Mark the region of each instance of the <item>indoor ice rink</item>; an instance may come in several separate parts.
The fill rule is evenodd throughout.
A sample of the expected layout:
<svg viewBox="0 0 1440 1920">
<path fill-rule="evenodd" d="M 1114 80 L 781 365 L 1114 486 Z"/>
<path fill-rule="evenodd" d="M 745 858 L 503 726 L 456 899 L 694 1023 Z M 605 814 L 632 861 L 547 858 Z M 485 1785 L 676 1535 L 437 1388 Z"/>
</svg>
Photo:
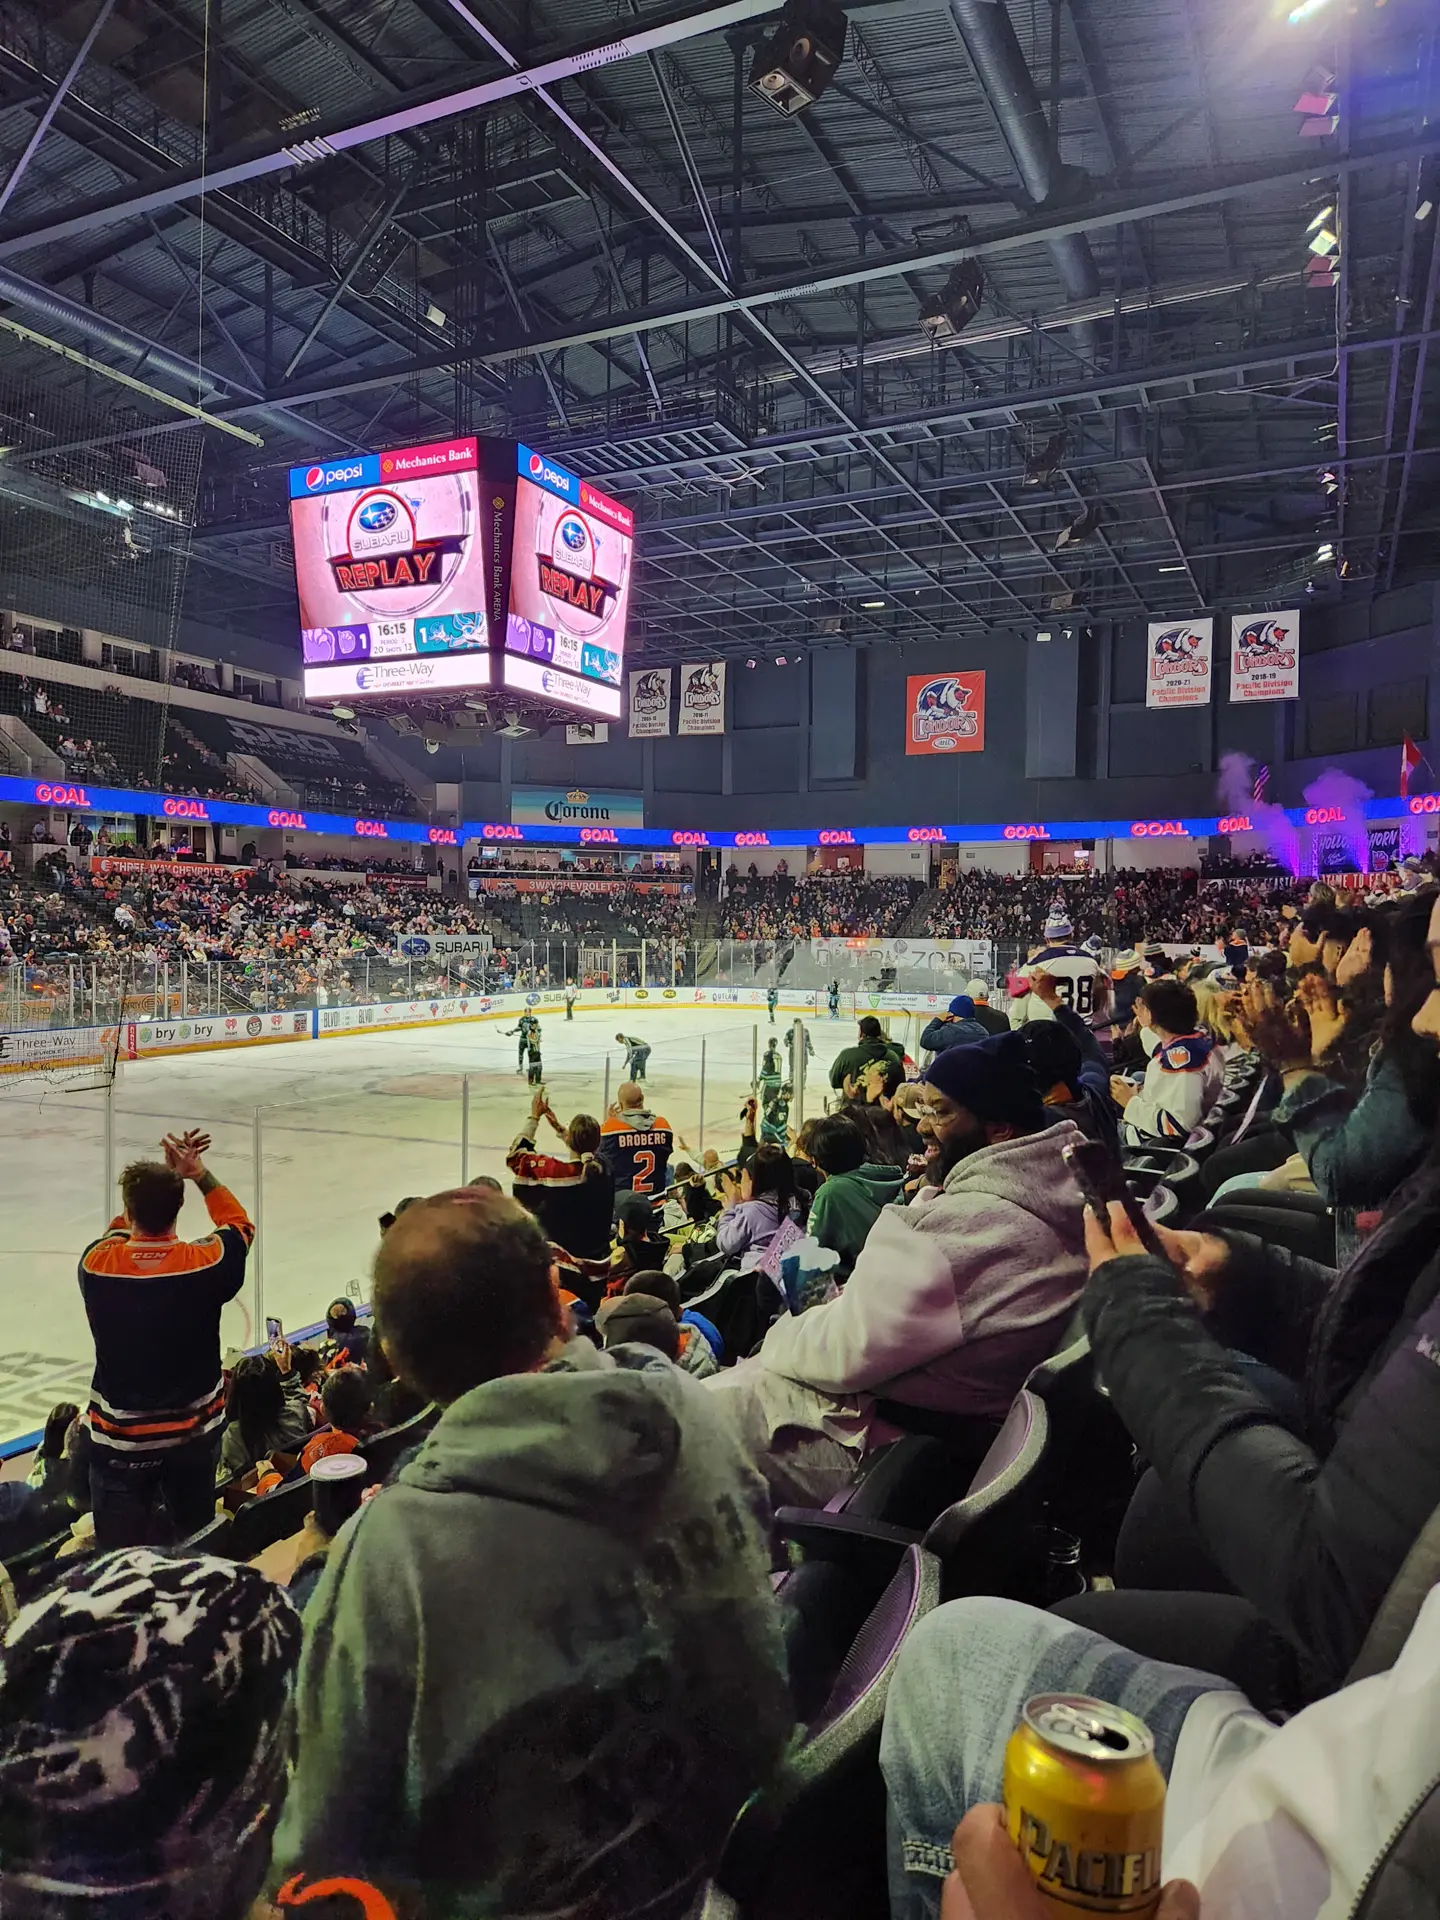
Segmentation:
<svg viewBox="0 0 1440 1920">
<path fill-rule="evenodd" d="M 0 1321 L 8 1334 L 0 1367 L 0 1440 L 36 1429 L 58 1398 L 85 1399 L 92 1349 L 75 1277 L 79 1252 L 112 1218 L 118 1201 L 106 1170 L 155 1153 L 164 1133 L 200 1126 L 214 1139 L 207 1162 L 259 1223 L 245 1290 L 226 1312 L 222 1337 L 233 1350 L 256 1344 L 270 1315 L 292 1330 L 314 1324 L 337 1293 L 366 1298 L 379 1214 L 407 1195 L 439 1191 L 485 1172 L 507 1180 L 504 1155 L 529 1112 L 530 1090 L 516 1068 L 517 1042 L 502 1019 L 286 1044 L 265 1044 L 123 1063 L 111 1089 L 65 1090 L 63 1082 L 19 1077 L 0 1081 L 0 1154 L 6 1167 L 6 1231 L 0 1246 Z M 691 1149 L 733 1153 L 755 1064 L 772 1030 L 782 1036 L 796 1015 L 781 1007 L 773 1030 L 763 1008 L 603 1008 L 542 1017 L 544 1083 L 562 1123 L 578 1110 L 603 1115 L 608 1073 L 611 1098 L 624 1073 L 617 1029 L 650 1041 L 649 1097 Z M 855 1020 L 808 1017 L 813 1044 L 803 1111 L 820 1111 L 834 1055 L 855 1040 Z M 179 1232 L 190 1238 L 206 1232 L 204 1204 L 188 1189 Z M 883 1016 L 899 1035 L 907 1016 Z"/>
</svg>

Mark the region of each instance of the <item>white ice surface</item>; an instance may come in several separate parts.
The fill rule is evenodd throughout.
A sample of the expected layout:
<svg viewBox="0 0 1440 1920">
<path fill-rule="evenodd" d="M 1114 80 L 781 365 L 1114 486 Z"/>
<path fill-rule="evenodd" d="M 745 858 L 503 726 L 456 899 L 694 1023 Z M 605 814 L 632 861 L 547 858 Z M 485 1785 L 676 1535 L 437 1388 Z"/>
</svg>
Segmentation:
<svg viewBox="0 0 1440 1920">
<path fill-rule="evenodd" d="M 528 1111 L 529 1090 L 515 1071 L 517 1043 L 498 1021 L 217 1051 L 126 1064 L 114 1090 L 114 1166 L 154 1154 L 165 1132 L 197 1125 L 213 1134 L 210 1167 L 258 1218 L 260 1233 L 245 1291 L 224 1317 L 224 1339 L 233 1347 L 252 1345 L 269 1314 L 293 1329 L 316 1322 L 336 1293 L 368 1294 L 368 1268 L 377 1240 L 376 1216 L 405 1195 L 439 1191 L 462 1182 L 463 1079 L 470 1080 L 469 1171 L 507 1179 L 503 1157 Z M 58 1397 L 83 1398 L 91 1348 L 75 1276 L 78 1253 L 105 1226 L 118 1203 L 106 1186 L 104 1094 L 0 1080 L 0 1439 L 35 1428 Z M 546 1086 L 562 1121 L 577 1110 L 602 1115 L 607 1055 L 612 1095 L 622 1075 L 616 1028 L 650 1039 L 649 1097 L 694 1150 L 700 1148 L 701 1041 L 705 1054 L 704 1145 L 731 1152 L 738 1138 L 740 1108 L 750 1089 L 755 1029 L 761 1052 L 770 1029 L 761 1009 L 657 1008 L 544 1016 L 542 1034 Z M 820 1111 L 833 1055 L 856 1038 L 853 1020 L 811 1022 L 816 1054 L 809 1067 L 807 1114 Z M 206 1232 L 205 1207 L 191 1190 L 179 1226 L 188 1238 Z"/>
</svg>

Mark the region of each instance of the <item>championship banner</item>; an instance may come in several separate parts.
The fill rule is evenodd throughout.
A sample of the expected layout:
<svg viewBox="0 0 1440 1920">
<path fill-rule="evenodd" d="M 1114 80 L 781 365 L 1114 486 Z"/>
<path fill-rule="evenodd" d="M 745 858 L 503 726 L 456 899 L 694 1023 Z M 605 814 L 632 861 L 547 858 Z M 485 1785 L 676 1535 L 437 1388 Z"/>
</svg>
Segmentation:
<svg viewBox="0 0 1440 1920">
<path fill-rule="evenodd" d="M 671 729 L 671 702 L 672 668 L 632 671 L 629 676 L 629 734 L 631 738 L 669 737 Z"/>
<path fill-rule="evenodd" d="M 1186 622 L 1151 622 L 1148 626 L 1146 704 L 1148 708 L 1175 708 L 1210 704 L 1212 680 L 1213 616 Z"/>
<path fill-rule="evenodd" d="M 719 735 L 725 732 L 725 663 L 713 662 L 681 667 L 679 718 L 677 731 L 681 735 Z"/>
<path fill-rule="evenodd" d="M 1233 615 L 1231 623 L 1231 654 L 1230 701 L 1243 702 L 1299 698 L 1299 611 L 1292 610 L 1266 616 Z"/>
<path fill-rule="evenodd" d="M 957 752 L 976 752 L 984 750 L 985 676 L 983 671 L 911 676 L 906 681 L 906 755 L 923 755 Z"/>
</svg>

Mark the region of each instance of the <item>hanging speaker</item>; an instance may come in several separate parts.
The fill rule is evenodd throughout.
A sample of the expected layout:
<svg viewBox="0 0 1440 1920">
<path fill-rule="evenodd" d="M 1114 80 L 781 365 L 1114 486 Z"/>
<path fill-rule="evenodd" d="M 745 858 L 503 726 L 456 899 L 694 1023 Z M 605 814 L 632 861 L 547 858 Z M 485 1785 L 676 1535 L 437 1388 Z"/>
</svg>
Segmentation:
<svg viewBox="0 0 1440 1920">
<path fill-rule="evenodd" d="M 785 117 L 792 117 L 812 104 L 825 89 L 843 59 L 848 25 L 843 9 L 820 0 L 791 0 L 774 35 L 757 51 L 749 81 L 750 89 Z"/>
</svg>

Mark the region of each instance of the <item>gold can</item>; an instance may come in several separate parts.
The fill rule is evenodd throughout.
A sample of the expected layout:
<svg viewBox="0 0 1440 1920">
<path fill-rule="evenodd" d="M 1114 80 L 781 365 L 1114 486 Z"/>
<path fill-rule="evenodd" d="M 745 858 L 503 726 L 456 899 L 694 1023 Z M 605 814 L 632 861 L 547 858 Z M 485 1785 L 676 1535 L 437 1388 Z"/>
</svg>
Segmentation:
<svg viewBox="0 0 1440 1920">
<path fill-rule="evenodd" d="M 1008 1828 L 1045 1903 L 1059 1912 L 1151 1916 L 1159 1903 L 1165 1782 L 1154 1757 L 1153 1738 L 1140 1719 L 1107 1703 L 1083 1696 L 1051 1693 L 1030 1698 L 1007 1745 L 1004 1769 L 1004 1801 Z"/>
</svg>

